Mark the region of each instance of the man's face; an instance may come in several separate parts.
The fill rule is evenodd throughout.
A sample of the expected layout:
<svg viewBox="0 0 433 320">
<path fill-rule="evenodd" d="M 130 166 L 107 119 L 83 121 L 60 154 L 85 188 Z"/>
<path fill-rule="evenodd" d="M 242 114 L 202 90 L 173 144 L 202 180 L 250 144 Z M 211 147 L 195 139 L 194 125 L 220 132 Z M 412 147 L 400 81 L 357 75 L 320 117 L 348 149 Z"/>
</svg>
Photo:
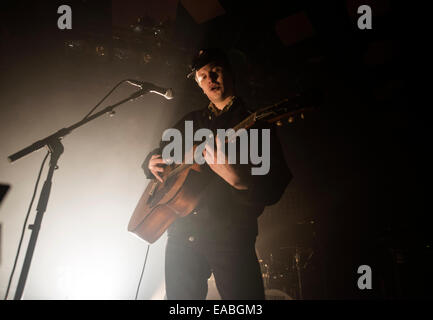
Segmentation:
<svg viewBox="0 0 433 320">
<path fill-rule="evenodd" d="M 233 81 L 230 75 L 221 65 L 215 63 L 211 63 L 206 65 L 199 69 L 196 73 L 196 80 L 198 84 L 209 99 L 210 101 L 215 102 L 213 103 L 222 101 L 233 94 Z"/>
</svg>

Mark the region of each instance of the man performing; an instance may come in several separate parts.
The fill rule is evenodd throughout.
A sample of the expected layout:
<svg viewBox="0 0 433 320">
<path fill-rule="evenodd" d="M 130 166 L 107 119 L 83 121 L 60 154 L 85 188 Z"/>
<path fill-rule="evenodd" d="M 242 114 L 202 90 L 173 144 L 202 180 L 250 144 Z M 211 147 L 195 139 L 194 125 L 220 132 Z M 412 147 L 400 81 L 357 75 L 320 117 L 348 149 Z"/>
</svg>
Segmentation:
<svg viewBox="0 0 433 320">
<path fill-rule="evenodd" d="M 274 129 L 268 125 L 257 121 L 255 128 L 271 128 L 270 151 L 270 171 L 264 175 L 251 175 L 251 164 L 219 164 L 211 158 L 211 153 L 207 148 L 204 152 L 205 164 L 201 166 L 206 174 L 202 176 L 209 180 L 201 196 L 199 203 L 193 212 L 185 217 L 177 219 L 168 229 L 168 239 L 166 249 L 165 271 L 167 299 L 205 299 L 208 291 L 207 282 L 213 272 L 218 291 L 222 299 L 264 299 L 264 288 L 260 269 L 255 250 L 255 243 L 258 232 L 257 219 L 263 211 L 265 206 L 278 202 L 292 177 L 286 165 L 279 141 Z M 216 130 L 233 128 L 250 114 L 239 97 L 235 93 L 233 73 L 228 59 L 223 52 L 217 49 L 208 49 L 200 51 L 193 61 L 191 74 L 210 101 L 209 105 L 203 109 L 189 113 L 174 126 L 184 133 L 184 121 L 193 121 L 194 130 L 206 127 L 216 134 Z M 142 166 L 148 179 L 157 179 L 161 181 L 166 164 L 162 156 L 162 151 L 167 142 L 161 141 L 160 147 L 149 153 Z M 216 160 L 217 149 L 214 155 Z"/>
</svg>

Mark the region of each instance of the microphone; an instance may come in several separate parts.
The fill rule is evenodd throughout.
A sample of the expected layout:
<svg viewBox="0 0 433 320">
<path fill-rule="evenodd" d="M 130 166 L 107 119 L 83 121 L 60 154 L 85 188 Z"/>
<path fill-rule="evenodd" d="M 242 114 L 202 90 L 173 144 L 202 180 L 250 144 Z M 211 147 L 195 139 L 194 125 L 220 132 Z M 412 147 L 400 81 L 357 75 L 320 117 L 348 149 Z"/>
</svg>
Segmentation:
<svg viewBox="0 0 433 320">
<path fill-rule="evenodd" d="M 145 91 L 154 93 L 162 96 L 169 100 L 174 98 L 173 90 L 170 88 L 164 88 L 160 87 L 148 82 L 145 82 L 136 80 L 128 79 L 129 80 L 125 80 L 130 84 L 141 88 L 141 90 L 145 90 Z"/>
</svg>

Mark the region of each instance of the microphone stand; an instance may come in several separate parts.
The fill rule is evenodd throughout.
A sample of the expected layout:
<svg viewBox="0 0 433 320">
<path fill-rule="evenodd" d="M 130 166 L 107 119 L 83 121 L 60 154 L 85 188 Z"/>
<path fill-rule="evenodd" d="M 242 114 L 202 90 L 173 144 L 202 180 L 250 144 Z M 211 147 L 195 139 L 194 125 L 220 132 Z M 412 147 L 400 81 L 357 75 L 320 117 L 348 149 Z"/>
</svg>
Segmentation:
<svg viewBox="0 0 433 320">
<path fill-rule="evenodd" d="M 91 116 L 87 117 L 76 123 L 66 128 L 61 129 L 55 133 L 45 138 L 40 140 L 25 148 L 13 154 L 8 157 L 9 161 L 13 162 L 45 146 L 48 147 L 50 154 L 50 164 L 48 174 L 41 191 L 36 211 L 37 211 L 34 224 L 30 225 L 31 235 L 25 257 L 17 287 L 13 300 L 20 300 L 23 294 L 25 285 L 30 267 L 44 213 L 46 210 L 51 190 L 54 170 L 58 169 L 57 162 L 65 149 L 60 140 L 65 136 L 74 130 L 106 113 L 114 115 L 114 108 L 126 102 L 131 101 L 149 92 L 146 88 L 135 93 L 128 97 L 113 105 L 107 107 Z"/>
</svg>

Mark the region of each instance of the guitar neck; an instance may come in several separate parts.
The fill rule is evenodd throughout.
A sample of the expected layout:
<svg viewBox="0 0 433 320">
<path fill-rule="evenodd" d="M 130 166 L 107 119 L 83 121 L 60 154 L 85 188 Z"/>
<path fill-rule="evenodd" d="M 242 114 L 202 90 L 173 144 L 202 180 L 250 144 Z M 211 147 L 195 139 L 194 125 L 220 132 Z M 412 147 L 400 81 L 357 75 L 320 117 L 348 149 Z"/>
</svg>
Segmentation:
<svg viewBox="0 0 433 320">
<path fill-rule="evenodd" d="M 284 117 L 287 113 L 293 114 L 297 113 L 300 109 L 297 103 L 292 103 L 291 107 L 287 106 L 290 102 L 289 97 L 276 103 L 262 108 L 256 111 L 250 115 L 233 128 L 235 132 L 242 128 L 247 129 L 251 127 L 259 120 L 264 120 L 272 123 L 274 118 L 278 116 Z M 294 97 L 297 98 L 297 96 Z"/>
<path fill-rule="evenodd" d="M 251 114 L 231 129 L 235 130 L 233 135 L 226 136 L 225 142 L 231 141 L 231 140 L 236 137 L 236 132 L 241 129 L 247 129 L 251 127 L 259 120 L 263 120 L 267 122 L 272 123 L 276 122 L 284 118 L 301 113 L 308 109 L 304 106 L 300 106 L 299 99 L 299 95 L 294 95 L 293 97 L 284 99 L 274 104 L 267 106 L 256 111 Z M 168 176 L 169 177 L 176 175 L 192 166 L 192 164 L 187 164 L 183 163 L 178 166 L 169 173 Z"/>
</svg>

